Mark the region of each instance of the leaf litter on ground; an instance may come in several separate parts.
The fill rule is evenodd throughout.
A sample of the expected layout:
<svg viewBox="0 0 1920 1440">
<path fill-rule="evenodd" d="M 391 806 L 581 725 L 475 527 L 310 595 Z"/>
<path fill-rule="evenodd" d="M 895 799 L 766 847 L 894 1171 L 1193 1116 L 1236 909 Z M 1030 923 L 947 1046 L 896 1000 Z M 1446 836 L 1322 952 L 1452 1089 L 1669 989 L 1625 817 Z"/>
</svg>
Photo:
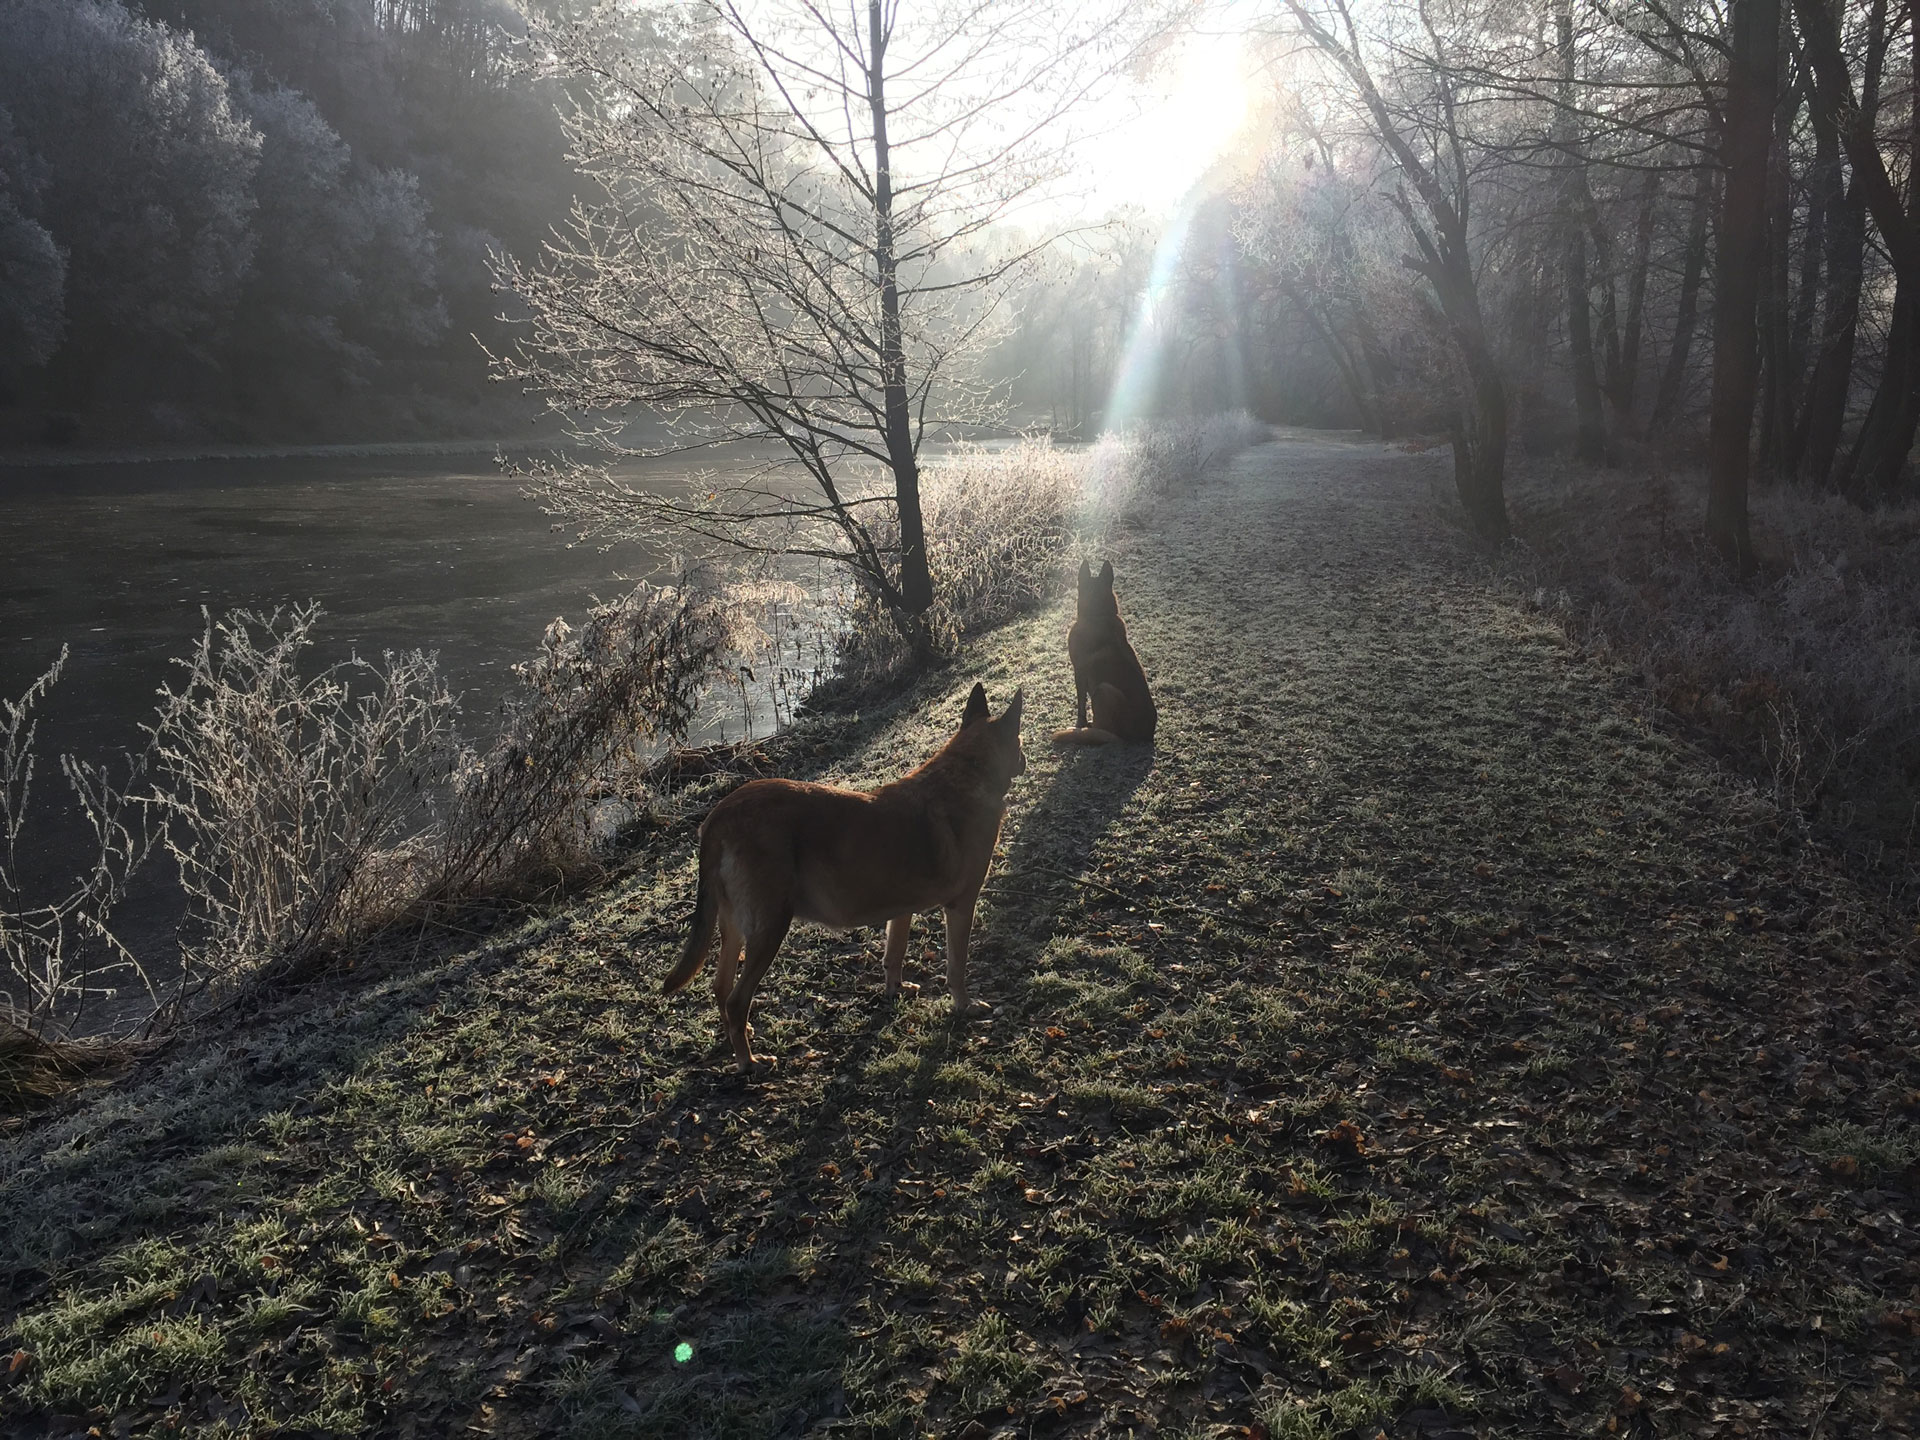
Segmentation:
<svg viewBox="0 0 1920 1440">
<path fill-rule="evenodd" d="M 856 784 L 896 775 L 940 743 L 975 678 L 997 699 L 1026 683 L 1035 734 L 975 938 L 975 988 L 996 1006 L 986 1023 L 949 1027 L 936 923 L 917 932 L 925 989 L 902 1006 L 881 999 L 877 936 L 796 931 L 769 977 L 756 1024 L 773 1073 L 746 1083 L 726 1071 L 705 990 L 656 995 L 690 901 L 691 823 L 662 832 L 596 898 L 527 917 L 481 941 L 414 938 L 305 994 L 278 997 L 10 1139 L 0 1173 L 0 1411 L 8 1434 L 313 1433 L 696 1436 L 1860 1433 L 1912 1431 L 1920 1339 L 1920 1093 L 1912 939 L 1773 809 L 1664 728 L 1619 677 L 1578 660 L 1560 632 L 1471 580 L 1429 504 L 1430 459 L 1299 440 L 1256 450 L 1134 529 L 1116 560 L 1124 612 L 1162 703 L 1157 747 L 1054 752 L 1038 737 L 1072 710 L 1059 610 L 1016 622 L 975 645 L 959 668 L 789 751 L 789 767 Z"/>
</svg>

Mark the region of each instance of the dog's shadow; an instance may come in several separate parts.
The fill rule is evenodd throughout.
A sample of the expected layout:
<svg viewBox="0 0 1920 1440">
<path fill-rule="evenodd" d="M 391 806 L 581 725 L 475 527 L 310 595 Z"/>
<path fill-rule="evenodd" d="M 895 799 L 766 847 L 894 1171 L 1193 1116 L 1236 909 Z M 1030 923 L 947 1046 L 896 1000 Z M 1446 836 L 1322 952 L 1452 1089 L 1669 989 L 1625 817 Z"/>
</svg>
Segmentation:
<svg viewBox="0 0 1920 1440">
<path fill-rule="evenodd" d="M 1100 841 L 1152 775 L 1156 760 L 1153 744 L 1127 744 L 1064 748 L 1051 775 L 1038 793 L 1015 806 L 1005 850 L 991 872 L 980 919 L 976 922 L 975 953 L 997 969 L 1051 935 L 1056 912 L 1078 899 L 1076 881 L 1091 864 Z"/>
</svg>

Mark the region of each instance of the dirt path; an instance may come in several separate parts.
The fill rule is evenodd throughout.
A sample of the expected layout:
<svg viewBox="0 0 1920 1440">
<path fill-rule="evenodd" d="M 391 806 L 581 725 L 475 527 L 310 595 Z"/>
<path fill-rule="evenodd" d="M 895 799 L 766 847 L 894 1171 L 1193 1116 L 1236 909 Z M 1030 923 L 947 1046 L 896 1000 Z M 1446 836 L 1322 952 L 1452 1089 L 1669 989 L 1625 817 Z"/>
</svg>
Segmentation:
<svg viewBox="0 0 1920 1440">
<path fill-rule="evenodd" d="M 0 1399 L 31 1431 L 110 1422 L 422 1434 L 1124 1436 L 1911 1432 L 1920 1323 L 1913 955 L 1760 804 L 1647 723 L 1612 678 L 1575 658 L 1555 629 L 1480 586 L 1431 515 L 1435 459 L 1295 440 L 1255 450 L 1123 537 L 1118 589 L 1163 710 L 1156 749 L 1055 753 L 1033 740 L 976 947 L 976 987 L 998 1006 L 992 1022 L 953 1032 L 942 1000 L 880 1005 L 877 936 L 798 933 L 771 975 L 757 1029 L 779 1070 L 748 1087 L 716 1068 L 703 987 L 668 1002 L 652 993 L 687 913 L 686 836 L 612 895 L 465 955 L 423 960 L 250 1023 L 224 1052 L 189 1055 L 17 1146 L 0 1181 L 0 1258 L 11 1278 L 0 1343 L 36 1357 Z M 1036 734 L 1071 714 L 1059 612 L 1010 626 L 900 704 L 817 737 L 832 773 L 870 783 L 916 762 L 951 729 L 976 676 L 999 704 L 1024 682 Z"/>
</svg>

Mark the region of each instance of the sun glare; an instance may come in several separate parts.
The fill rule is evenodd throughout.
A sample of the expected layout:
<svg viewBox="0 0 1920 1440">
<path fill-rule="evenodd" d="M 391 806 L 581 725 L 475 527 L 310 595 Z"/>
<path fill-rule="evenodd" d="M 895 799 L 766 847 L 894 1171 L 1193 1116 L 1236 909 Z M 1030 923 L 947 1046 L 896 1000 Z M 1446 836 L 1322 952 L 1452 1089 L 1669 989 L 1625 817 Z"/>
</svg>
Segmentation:
<svg viewBox="0 0 1920 1440">
<path fill-rule="evenodd" d="M 1193 33 L 1180 40 L 1178 51 L 1151 75 L 1108 103 L 1114 106 L 1117 120 L 1089 144 L 1085 154 L 1094 211 L 1137 205 L 1155 215 L 1170 211 L 1231 147 L 1252 109 L 1252 86 L 1246 38 L 1238 33 Z"/>
<path fill-rule="evenodd" d="M 1094 199 L 1107 210 L 1134 205 L 1164 220 L 1143 292 L 1138 296 L 1105 410 L 1103 429 L 1121 432 L 1146 417 L 1159 376 L 1158 363 L 1173 283 L 1200 199 L 1194 188 L 1231 149 L 1250 118 L 1253 91 L 1248 43 L 1243 35 L 1219 31 L 1189 35 L 1170 64 L 1161 69 L 1159 92 L 1146 94 L 1134 119 L 1110 132 L 1097 149 Z"/>
</svg>

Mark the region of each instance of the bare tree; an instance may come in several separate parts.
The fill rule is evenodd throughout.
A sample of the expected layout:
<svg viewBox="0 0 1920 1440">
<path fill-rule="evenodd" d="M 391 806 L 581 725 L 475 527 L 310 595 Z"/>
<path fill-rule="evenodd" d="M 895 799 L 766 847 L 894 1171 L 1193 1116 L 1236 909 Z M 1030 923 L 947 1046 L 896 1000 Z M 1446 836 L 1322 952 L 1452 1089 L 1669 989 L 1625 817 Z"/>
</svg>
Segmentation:
<svg viewBox="0 0 1920 1440">
<path fill-rule="evenodd" d="M 1304 320 L 1336 374 L 1361 427 L 1387 437 L 1409 422 L 1404 396 L 1393 394 L 1397 373 L 1374 313 L 1382 303 L 1366 289 L 1378 286 L 1378 268 L 1362 256 L 1363 241 L 1370 240 L 1370 187 L 1362 171 L 1348 176 L 1334 147 L 1305 109 L 1296 107 L 1255 173 L 1242 186 L 1236 236 L 1243 251 L 1289 309 Z"/>
<path fill-rule="evenodd" d="M 1681 275 L 1666 363 L 1663 369 L 1648 424 L 1648 433 L 1655 436 L 1672 424 L 1679 409 L 1686 384 L 1708 251 L 1709 231 L 1715 200 L 1717 172 L 1710 164 L 1696 166 Z"/>
<path fill-rule="evenodd" d="M 1576 97 L 1577 82 L 1572 0 L 1555 0 L 1556 39 L 1561 64 L 1555 127 L 1563 171 L 1564 212 L 1562 216 L 1568 337 L 1578 424 L 1575 454 L 1584 461 L 1599 462 L 1606 458 L 1601 384 L 1595 358 L 1586 248 L 1589 232 L 1596 229 Z"/>
<path fill-rule="evenodd" d="M 1897 282 L 1881 378 L 1865 423 L 1835 481 L 1864 502 L 1890 490 L 1900 478 L 1920 423 L 1920 186 L 1913 183 L 1912 166 L 1920 151 L 1920 90 L 1910 92 L 1907 132 L 1887 148 L 1904 152 L 1909 172 L 1904 202 L 1887 169 L 1872 100 L 1886 40 L 1879 30 L 1885 7 L 1877 2 L 1870 13 L 1865 103 L 1856 97 L 1834 19 L 1815 0 L 1793 0 L 1801 25 L 1803 51 L 1814 79 L 1814 102 L 1837 130 L 1853 169 L 1853 181 L 1878 229 Z M 1910 82 L 1920 87 L 1920 21 L 1909 13 Z"/>
<path fill-rule="evenodd" d="M 1857 170 L 1848 184 L 1842 169 L 1841 119 L 1832 108 L 1837 88 L 1819 89 L 1818 68 L 1810 64 L 1815 88 L 1807 110 L 1816 135 L 1817 169 L 1828 217 L 1824 232 L 1826 281 L 1822 303 L 1821 336 L 1795 437 L 1799 474 L 1813 485 L 1825 485 L 1832 473 L 1847 410 L 1865 265 L 1866 213 L 1864 182 Z M 1866 45 L 1862 66 L 1862 90 L 1855 105 L 1870 131 L 1878 110 L 1881 76 L 1886 50 L 1886 0 L 1872 0 L 1866 20 Z M 1824 17 L 1812 12 L 1800 11 L 1803 51 L 1819 45 L 1819 36 L 1806 40 L 1808 25 L 1838 29 L 1841 13 L 1837 10 Z"/>
<path fill-rule="evenodd" d="M 610 453 L 627 453 L 607 419 L 652 410 L 677 423 L 677 446 L 771 439 L 783 450 L 785 470 L 666 497 L 622 485 L 604 469 L 568 464 L 544 471 L 540 489 L 551 511 L 600 536 L 686 532 L 763 553 L 814 554 L 846 565 L 918 645 L 934 590 L 921 511 L 919 454 L 925 438 L 991 420 L 994 399 L 961 365 L 986 335 L 1013 280 L 1057 232 L 1003 238 L 1061 174 L 1070 137 L 1060 122 L 1109 80 L 1151 27 L 1139 0 L 1068 12 L 1038 0 L 850 0 L 843 8 L 805 0 L 746 6 L 733 0 L 698 0 L 653 14 L 651 44 L 630 44 L 631 23 L 604 14 L 573 24 L 535 24 L 532 44 L 545 66 L 587 93 L 571 123 L 575 159 L 605 190 L 536 267 L 505 262 L 499 278 L 531 314 L 524 342 L 498 369 L 540 394 Z"/>
<path fill-rule="evenodd" d="M 1382 86 L 1346 0 L 1320 5 L 1304 0 L 1284 0 L 1302 34 L 1329 59 L 1344 80 L 1376 140 L 1413 194 L 1399 188 L 1391 195 L 1417 251 L 1402 262 L 1429 282 L 1466 374 L 1451 431 L 1457 489 L 1470 523 L 1482 539 L 1499 544 L 1511 533 L 1503 494 L 1508 417 L 1507 386 L 1482 309 L 1471 232 L 1474 177 L 1460 107 L 1460 79 L 1424 6 L 1420 8 L 1421 48 L 1395 45 L 1388 50 L 1418 70 L 1424 92 L 1420 106 L 1396 105 Z"/>
<path fill-rule="evenodd" d="M 1710 424 L 1707 535 L 1723 556 L 1744 572 L 1753 566 L 1747 502 L 1751 441 L 1757 378 L 1756 307 L 1765 251 L 1765 204 L 1778 72 L 1780 17 L 1779 0 L 1737 0 L 1731 11 L 1732 44 L 1727 79 L 1723 155 L 1727 178 L 1719 224 L 1714 321 L 1714 363 Z"/>
</svg>

